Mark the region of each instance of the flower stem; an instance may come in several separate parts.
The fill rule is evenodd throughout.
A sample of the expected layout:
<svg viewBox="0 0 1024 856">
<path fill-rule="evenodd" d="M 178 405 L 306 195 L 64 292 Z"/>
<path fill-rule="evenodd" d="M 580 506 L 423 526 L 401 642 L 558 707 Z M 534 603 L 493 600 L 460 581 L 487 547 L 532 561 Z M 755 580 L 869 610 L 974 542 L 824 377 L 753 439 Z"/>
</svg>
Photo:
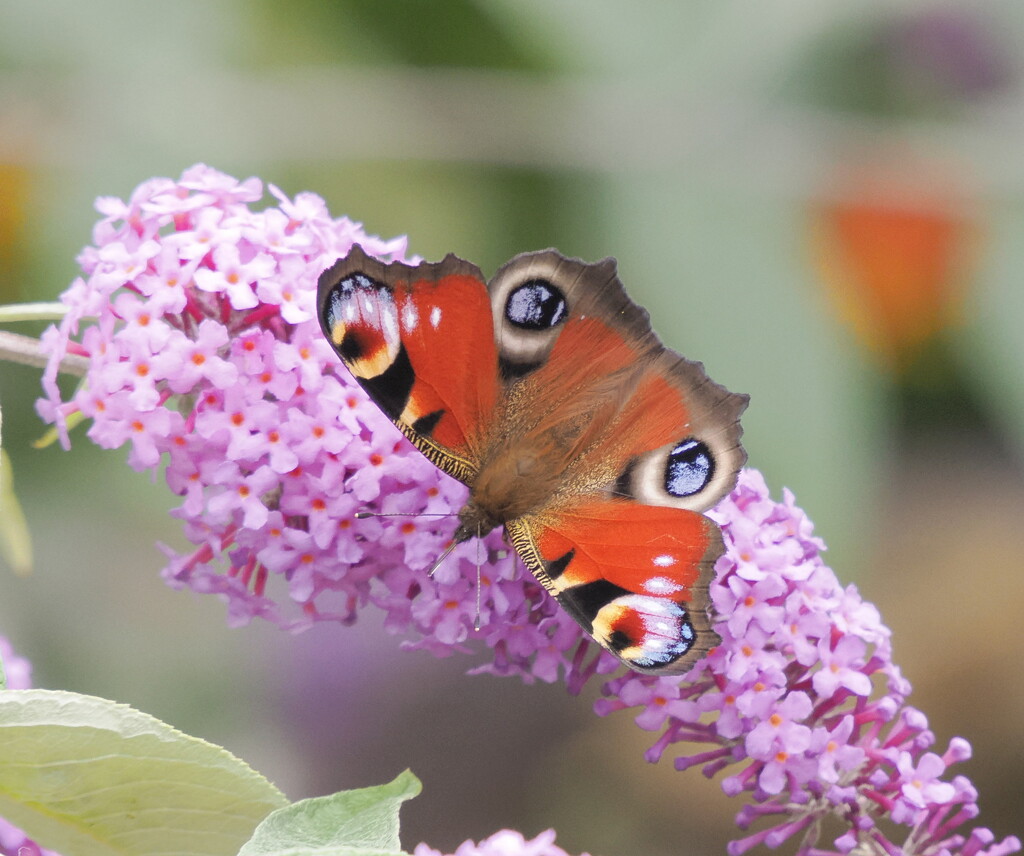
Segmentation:
<svg viewBox="0 0 1024 856">
<path fill-rule="evenodd" d="M 40 339 L 0 330 L 0 360 L 18 363 L 42 368 L 47 365 L 49 355 L 41 349 Z M 79 376 L 85 375 L 89 365 L 88 359 L 82 356 L 68 354 L 59 363 L 59 370 L 64 373 Z M 40 306 L 48 304 L 34 304 Z M 4 309 L 0 308 L 0 314 Z"/>
<path fill-rule="evenodd" d="M 59 302 L 35 302 L 0 306 L 0 323 L 5 323 L 21 321 L 59 321 L 68 313 L 68 306 Z"/>
</svg>

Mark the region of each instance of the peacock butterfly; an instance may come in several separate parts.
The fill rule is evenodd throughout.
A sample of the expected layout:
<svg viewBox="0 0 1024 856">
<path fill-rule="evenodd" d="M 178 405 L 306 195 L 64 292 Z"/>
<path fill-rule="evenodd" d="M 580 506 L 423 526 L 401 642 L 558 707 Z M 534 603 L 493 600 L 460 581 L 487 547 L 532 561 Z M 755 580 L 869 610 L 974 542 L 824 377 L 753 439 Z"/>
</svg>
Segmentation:
<svg viewBox="0 0 1024 856">
<path fill-rule="evenodd" d="M 585 630 L 632 669 L 653 673 L 686 672 L 720 640 L 710 622 L 708 586 L 724 544 L 718 526 L 702 514 L 732 489 L 744 460 L 739 419 L 749 397 L 731 393 L 706 377 L 703 367 L 664 347 L 650 327 L 648 313 L 627 297 L 611 257 L 591 265 L 550 250 L 517 255 L 486 282 L 477 266 L 449 254 L 441 263 L 384 264 L 355 246 L 318 278 L 318 317 L 327 338 L 367 394 L 432 463 L 470 488 L 468 500 L 459 513 L 453 543 L 464 542 L 501 526 L 531 572 Z"/>
</svg>

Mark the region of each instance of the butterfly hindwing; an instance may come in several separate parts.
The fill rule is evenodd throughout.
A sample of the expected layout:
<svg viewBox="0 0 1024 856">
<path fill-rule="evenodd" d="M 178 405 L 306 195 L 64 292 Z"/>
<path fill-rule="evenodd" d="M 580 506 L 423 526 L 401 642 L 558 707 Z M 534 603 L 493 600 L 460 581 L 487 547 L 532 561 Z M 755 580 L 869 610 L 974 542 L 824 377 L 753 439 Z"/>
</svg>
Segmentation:
<svg viewBox="0 0 1024 856">
<path fill-rule="evenodd" d="M 386 264 L 367 255 L 357 246 L 319 277 L 318 312 L 323 330 L 343 361 L 371 398 L 435 465 L 466 483 L 477 467 L 480 443 L 487 432 L 499 392 L 496 351 L 492 332 L 490 305 L 483 277 L 477 267 L 450 255 L 440 263 L 411 266 L 400 263 Z"/>
<path fill-rule="evenodd" d="M 720 531 L 709 519 L 695 512 L 597 497 L 544 519 L 519 520 L 509 527 L 512 540 L 530 569 L 575 620 L 603 646 L 636 670 L 668 673 L 686 671 L 720 641 L 711 628 L 707 610 L 709 585 L 715 561 L 722 552 Z"/>
</svg>

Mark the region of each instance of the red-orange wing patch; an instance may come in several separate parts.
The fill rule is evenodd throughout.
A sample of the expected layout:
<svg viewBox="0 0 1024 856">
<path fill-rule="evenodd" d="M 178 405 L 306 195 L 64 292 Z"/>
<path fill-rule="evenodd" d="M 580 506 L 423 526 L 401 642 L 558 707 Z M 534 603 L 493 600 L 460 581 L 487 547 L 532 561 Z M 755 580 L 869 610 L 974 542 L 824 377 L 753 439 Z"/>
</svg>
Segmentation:
<svg viewBox="0 0 1024 856">
<path fill-rule="evenodd" d="M 492 419 L 499 392 L 499 382 L 490 303 L 481 273 L 475 266 L 451 256 L 439 263 L 411 266 L 399 263 L 386 264 L 369 257 L 357 246 L 319 277 L 318 314 L 325 334 L 354 376 L 374 401 L 434 464 L 464 482 L 476 472 L 480 447 Z"/>
</svg>

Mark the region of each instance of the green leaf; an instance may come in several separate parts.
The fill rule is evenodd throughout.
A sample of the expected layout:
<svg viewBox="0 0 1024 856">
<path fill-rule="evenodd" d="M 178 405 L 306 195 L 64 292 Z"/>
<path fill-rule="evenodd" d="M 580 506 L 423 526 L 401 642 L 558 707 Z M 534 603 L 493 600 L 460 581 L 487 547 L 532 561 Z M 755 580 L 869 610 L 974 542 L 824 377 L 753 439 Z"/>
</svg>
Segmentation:
<svg viewBox="0 0 1024 856">
<path fill-rule="evenodd" d="M 273 850 L 274 856 L 410 856 L 406 852 L 392 849 L 383 850 L 375 848 L 355 847 L 340 845 L 323 846 L 298 844 L 294 846 Z"/>
<path fill-rule="evenodd" d="M 31 538 L 26 519 L 14 490 L 14 484 L 11 461 L 4 450 L 0 448 L 0 554 L 16 575 L 25 576 L 31 573 L 33 557 Z"/>
<path fill-rule="evenodd" d="M 409 771 L 404 771 L 391 782 L 382 786 L 346 791 L 329 796 L 303 800 L 274 812 L 261 823 L 250 841 L 243 846 L 238 856 L 337 856 L 350 854 L 364 856 L 395 856 L 400 853 L 398 813 L 401 803 L 417 795 L 421 789 L 420 781 Z"/>
<path fill-rule="evenodd" d="M 0 814 L 42 845 L 73 856 L 114 856 L 180 854 L 195 856 L 233 856 L 267 814 L 288 802 L 267 780 L 224 749 L 178 731 L 151 716 L 107 700 L 65 692 L 37 690 L 9 690 L 0 694 Z"/>
<path fill-rule="evenodd" d="M 292 846 L 283 846 L 272 851 L 275 856 L 410 856 L 406 852 L 394 849 L 367 848 L 362 846 L 296 844 Z"/>
</svg>

